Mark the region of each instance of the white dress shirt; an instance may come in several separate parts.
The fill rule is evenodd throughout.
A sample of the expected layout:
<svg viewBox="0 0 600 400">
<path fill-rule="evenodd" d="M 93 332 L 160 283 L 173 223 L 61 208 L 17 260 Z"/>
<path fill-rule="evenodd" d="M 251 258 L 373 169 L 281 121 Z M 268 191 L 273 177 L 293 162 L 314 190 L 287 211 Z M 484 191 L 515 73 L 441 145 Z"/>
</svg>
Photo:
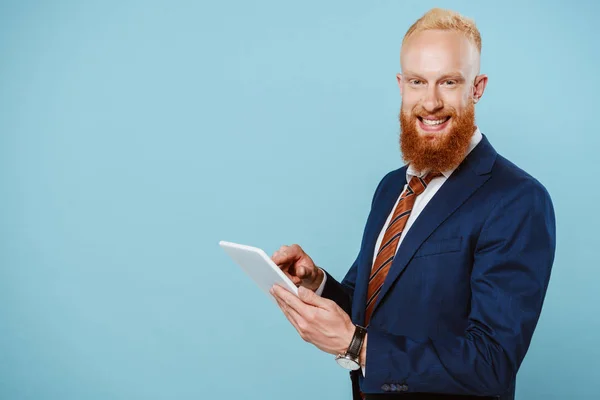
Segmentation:
<svg viewBox="0 0 600 400">
<path fill-rule="evenodd" d="M 414 205 L 402 233 L 396 249 L 396 252 L 410 228 L 421 212 L 448 178 L 451 176 L 455 169 L 451 169 L 446 171 L 441 171 L 442 175 L 431 180 L 428 186 L 420 195 L 416 197 Z M 378 249 L 381 245 L 387 227 L 391 219 L 397 204 L 413 176 L 418 176 L 422 177 L 429 171 L 416 171 L 411 164 L 409 165 L 406 172 L 406 183 L 402 192 L 398 198 L 387 219 L 379 235 L 374 249 Z M 477 127 L 470 141 L 468 150 L 465 157 L 471 152 L 482 139 L 482 134 Z M 321 296 L 326 282 L 326 274 L 324 274 L 324 278 L 321 284 L 315 293 Z M 374 251 L 373 262 L 373 266 L 378 251 Z M 363 368 L 363 376 L 365 376 L 365 369 Z"/>
</svg>

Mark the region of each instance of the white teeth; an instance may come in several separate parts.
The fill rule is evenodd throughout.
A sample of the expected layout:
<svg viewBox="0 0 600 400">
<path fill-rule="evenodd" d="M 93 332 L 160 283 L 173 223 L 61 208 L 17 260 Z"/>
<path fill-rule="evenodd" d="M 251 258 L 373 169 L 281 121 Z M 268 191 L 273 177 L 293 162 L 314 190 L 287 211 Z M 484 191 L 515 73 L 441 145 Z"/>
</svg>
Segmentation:
<svg viewBox="0 0 600 400">
<path fill-rule="evenodd" d="M 425 125 L 432 126 L 438 125 L 443 123 L 447 120 L 446 119 L 434 120 L 423 119 L 422 120 Z"/>
</svg>

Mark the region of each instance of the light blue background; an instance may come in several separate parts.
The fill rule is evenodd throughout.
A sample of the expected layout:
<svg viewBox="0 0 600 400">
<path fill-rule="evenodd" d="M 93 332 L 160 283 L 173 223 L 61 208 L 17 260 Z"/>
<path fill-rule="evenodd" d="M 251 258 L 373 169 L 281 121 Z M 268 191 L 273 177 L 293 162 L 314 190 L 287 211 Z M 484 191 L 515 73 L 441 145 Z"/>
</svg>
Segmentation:
<svg viewBox="0 0 600 400">
<path fill-rule="evenodd" d="M 341 279 L 356 255 L 374 188 L 385 173 L 400 166 L 397 114 L 401 103 L 394 76 L 399 70 L 399 46 L 407 27 L 432 6 L 450 7 L 476 19 L 483 36 L 482 71 L 491 78 L 484 97 L 477 107 L 477 122 L 499 152 L 538 178 L 550 191 L 556 208 L 558 236 L 556 261 L 544 310 L 530 350 L 518 376 L 518 399 L 593 399 L 600 392 L 599 333 L 598 192 L 598 12 L 597 1 L 468 2 L 464 1 L 137 1 L 2 1 L 0 9 L 0 399 L 350 399 L 349 377 L 330 357 L 301 340 L 278 310 L 217 246 L 220 239 L 260 246 L 270 254 L 283 244 L 300 243 L 316 262 Z"/>
</svg>

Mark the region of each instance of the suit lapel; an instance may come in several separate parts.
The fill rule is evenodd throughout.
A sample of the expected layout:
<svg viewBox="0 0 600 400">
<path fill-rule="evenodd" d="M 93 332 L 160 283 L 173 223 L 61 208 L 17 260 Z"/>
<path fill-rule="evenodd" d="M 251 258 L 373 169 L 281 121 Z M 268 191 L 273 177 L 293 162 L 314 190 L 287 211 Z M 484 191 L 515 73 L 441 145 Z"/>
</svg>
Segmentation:
<svg viewBox="0 0 600 400">
<path fill-rule="evenodd" d="M 480 187 L 490 178 L 490 171 L 495 159 L 496 153 L 484 136 L 482 140 L 437 192 L 422 211 L 409 230 L 399 248 L 380 292 L 373 311 L 374 314 L 382 300 L 392 285 L 404 270 L 416 251 L 421 245 L 435 230 L 445 220 L 457 209 Z M 373 244 L 369 247 L 374 247 L 379 231 L 371 233 L 374 238 Z M 385 216 L 379 227 L 380 231 L 385 221 Z M 386 212 L 391 211 L 391 207 L 385 207 Z"/>
</svg>

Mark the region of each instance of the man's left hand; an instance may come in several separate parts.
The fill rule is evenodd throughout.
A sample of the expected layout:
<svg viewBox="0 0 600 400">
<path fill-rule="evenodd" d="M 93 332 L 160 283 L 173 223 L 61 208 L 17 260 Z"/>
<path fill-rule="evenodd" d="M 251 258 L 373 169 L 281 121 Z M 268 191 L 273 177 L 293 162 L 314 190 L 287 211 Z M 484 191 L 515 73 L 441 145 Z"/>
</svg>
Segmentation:
<svg viewBox="0 0 600 400">
<path fill-rule="evenodd" d="M 299 298 L 280 286 L 274 285 L 271 292 L 277 301 L 282 311 L 304 340 L 311 343 L 324 352 L 336 355 L 345 353 L 352 339 L 355 330 L 355 326 L 348 315 L 333 301 L 326 299 L 303 287 L 299 287 Z"/>
</svg>

